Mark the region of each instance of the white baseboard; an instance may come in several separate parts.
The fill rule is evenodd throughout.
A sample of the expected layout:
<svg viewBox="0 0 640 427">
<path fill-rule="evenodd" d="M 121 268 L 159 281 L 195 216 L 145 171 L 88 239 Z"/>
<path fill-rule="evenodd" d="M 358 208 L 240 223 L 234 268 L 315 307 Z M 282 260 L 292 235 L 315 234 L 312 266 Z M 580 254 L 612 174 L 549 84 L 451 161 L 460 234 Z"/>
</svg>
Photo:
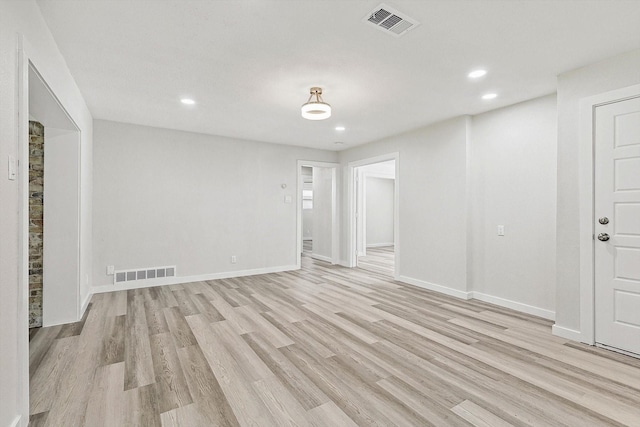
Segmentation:
<svg viewBox="0 0 640 427">
<path fill-rule="evenodd" d="M 475 291 L 470 292 L 472 298 L 504 307 L 525 313 L 551 320 L 555 320 L 555 312 L 537 307 L 514 301 L 490 295 Z"/>
<path fill-rule="evenodd" d="M 582 335 L 580 331 L 575 330 L 554 324 L 552 327 L 552 334 L 556 336 L 578 342 L 582 342 Z"/>
<path fill-rule="evenodd" d="M 399 276 L 396 280 L 419 287 L 463 299 L 467 300 L 471 297 L 469 292 L 466 292 L 444 286 L 435 284 L 405 276 Z"/>
<path fill-rule="evenodd" d="M 215 273 L 201 275 L 185 276 L 167 277 L 160 279 L 151 279 L 127 282 L 115 285 L 109 285 L 97 286 L 92 289 L 92 294 L 124 290 L 144 288 L 158 286 L 180 284 L 201 281 L 221 279 L 231 278 L 289 271 L 296 270 L 300 267 L 296 265 L 289 265 L 285 266 L 281 266 L 244 270 Z"/>
<path fill-rule="evenodd" d="M 83 302 L 80 310 L 79 317 L 78 321 L 83 317 L 86 310 L 93 294 L 90 289 L 86 297 L 84 302 Z"/>
<path fill-rule="evenodd" d="M 337 264 L 344 267 L 349 268 L 350 268 L 350 266 L 348 262 L 349 261 L 343 260 L 339 260 Z"/>
<path fill-rule="evenodd" d="M 13 421 L 10 425 L 9 423 L 9 427 L 19 427 L 21 424 L 21 419 L 22 419 L 21 415 L 18 415 Z"/>
<path fill-rule="evenodd" d="M 331 258 L 331 257 L 326 256 L 313 253 L 311 253 L 311 258 L 322 261 L 330 263 L 333 263 L 333 261 Z"/>
<path fill-rule="evenodd" d="M 385 247 L 394 246 L 394 243 L 392 242 L 388 243 L 381 243 L 367 244 L 366 247 L 368 248 Z"/>
</svg>

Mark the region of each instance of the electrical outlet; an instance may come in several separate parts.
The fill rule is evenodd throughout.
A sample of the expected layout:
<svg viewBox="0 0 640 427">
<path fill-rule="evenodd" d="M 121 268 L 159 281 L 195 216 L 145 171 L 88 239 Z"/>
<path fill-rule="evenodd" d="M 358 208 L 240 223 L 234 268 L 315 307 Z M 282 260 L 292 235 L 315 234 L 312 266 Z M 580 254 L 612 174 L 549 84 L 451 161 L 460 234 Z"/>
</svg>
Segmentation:
<svg viewBox="0 0 640 427">
<path fill-rule="evenodd" d="M 231 258 L 231 263 L 234 264 L 237 262 L 237 257 L 234 255 L 232 255 Z"/>
<path fill-rule="evenodd" d="M 504 225 L 498 225 L 497 228 L 497 232 L 498 236 L 504 236 L 505 234 L 505 230 Z"/>
<path fill-rule="evenodd" d="M 108 265 L 106 271 L 107 269 L 106 274 L 109 275 L 114 275 L 115 273 L 115 266 L 113 265 Z"/>
</svg>

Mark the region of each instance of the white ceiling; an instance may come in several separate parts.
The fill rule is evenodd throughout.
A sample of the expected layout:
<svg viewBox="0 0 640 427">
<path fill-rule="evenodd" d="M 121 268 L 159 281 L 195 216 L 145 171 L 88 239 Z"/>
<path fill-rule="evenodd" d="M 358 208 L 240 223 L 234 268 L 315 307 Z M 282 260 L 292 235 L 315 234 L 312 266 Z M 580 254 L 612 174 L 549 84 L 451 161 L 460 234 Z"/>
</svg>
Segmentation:
<svg viewBox="0 0 640 427">
<path fill-rule="evenodd" d="M 475 114 L 554 92 L 558 74 L 617 54 L 640 48 L 640 0 L 567 1 L 391 0 L 384 2 L 422 24 L 398 39 L 361 22 L 364 17 L 378 5 L 380 1 L 350 0 L 127 0 L 38 0 L 39 6 L 95 118 L 278 143 L 329 149 L 344 149 L 463 114 Z M 333 115 L 329 120 L 313 122 L 300 118 L 300 107 L 307 99 L 310 86 L 322 86 L 325 100 L 333 106 Z M 488 70 L 488 76 L 471 82 L 466 74 L 479 66 Z M 497 92 L 498 98 L 489 102 L 479 98 L 485 92 Z M 178 101 L 187 95 L 198 102 L 189 108 Z M 333 130 L 338 124 L 348 128 L 343 133 Z"/>
</svg>

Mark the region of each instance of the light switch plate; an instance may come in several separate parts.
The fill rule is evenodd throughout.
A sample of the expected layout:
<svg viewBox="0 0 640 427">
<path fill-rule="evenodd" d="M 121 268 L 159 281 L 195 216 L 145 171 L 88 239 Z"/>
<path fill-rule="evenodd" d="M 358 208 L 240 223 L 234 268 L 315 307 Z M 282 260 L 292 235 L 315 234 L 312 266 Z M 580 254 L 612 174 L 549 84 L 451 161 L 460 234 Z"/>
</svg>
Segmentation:
<svg viewBox="0 0 640 427">
<path fill-rule="evenodd" d="M 292 196 L 288 195 L 284 197 L 284 203 L 290 204 L 291 202 L 292 204 Z"/>
<path fill-rule="evenodd" d="M 16 180 L 17 176 L 16 161 L 15 157 L 11 155 L 8 155 L 8 179 L 11 180 Z"/>
</svg>

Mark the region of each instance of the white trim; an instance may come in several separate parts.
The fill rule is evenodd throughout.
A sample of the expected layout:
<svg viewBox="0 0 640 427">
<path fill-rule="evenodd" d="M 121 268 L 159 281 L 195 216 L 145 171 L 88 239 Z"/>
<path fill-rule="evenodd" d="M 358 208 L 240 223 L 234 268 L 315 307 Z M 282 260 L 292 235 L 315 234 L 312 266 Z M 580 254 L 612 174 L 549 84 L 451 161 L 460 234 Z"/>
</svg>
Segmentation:
<svg viewBox="0 0 640 427">
<path fill-rule="evenodd" d="M 390 179 L 392 180 L 396 178 L 394 174 L 390 174 L 378 172 L 368 171 L 364 171 L 362 175 L 365 179 L 368 178 Z"/>
<path fill-rule="evenodd" d="M 332 258 L 325 256 L 317 254 L 312 253 L 310 254 L 311 258 L 322 261 L 334 264 L 332 260 Z"/>
<path fill-rule="evenodd" d="M 510 300 L 503 298 L 490 295 L 475 291 L 470 292 L 472 298 L 475 299 L 486 302 L 503 307 L 551 320 L 555 320 L 555 312 L 553 311 Z"/>
<path fill-rule="evenodd" d="M 595 345 L 600 348 L 611 351 L 619 353 L 627 356 L 637 358 L 635 359 L 640 359 L 640 354 L 631 352 L 630 351 L 618 348 L 604 344 L 600 343 L 596 343 Z"/>
<path fill-rule="evenodd" d="M 30 394 L 29 389 L 29 371 L 28 360 L 29 356 L 28 325 L 28 298 L 29 292 L 28 261 L 29 223 L 28 212 L 29 190 L 28 175 L 29 141 L 29 57 L 25 46 L 26 42 L 22 34 L 18 34 L 16 42 L 16 103 L 15 107 L 16 111 L 16 155 L 18 162 L 18 231 L 17 235 L 18 241 L 18 273 L 17 294 L 18 298 L 17 317 L 18 340 L 17 344 L 18 386 L 16 391 L 17 399 L 17 409 L 20 413 L 14 422 L 21 422 L 22 416 L 26 417 L 28 423 Z"/>
<path fill-rule="evenodd" d="M 80 318 L 82 318 L 83 317 L 86 310 L 90 301 L 91 301 L 92 294 L 89 289 L 89 292 L 88 290 L 87 295 L 81 306 L 80 314 Z"/>
<path fill-rule="evenodd" d="M 337 259 L 339 246 L 338 222 L 337 195 L 337 169 L 340 163 L 313 161 L 297 160 L 297 166 L 296 205 L 296 261 L 297 269 L 301 269 L 302 239 L 303 234 L 302 213 L 302 200 L 301 196 L 304 182 L 304 178 L 302 174 L 302 167 L 304 166 L 332 168 L 332 253 L 330 262 L 334 264 L 338 263 Z"/>
<path fill-rule="evenodd" d="M 634 85 L 628 87 L 585 98 L 580 101 L 580 122 L 579 159 L 579 176 L 580 262 L 580 341 L 591 345 L 595 344 L 595 309 L 594 290 L 595 286 L 594 271 L 594 155 L 594 124 L 593 120 L 596 107 L 640 96 L 640 85 Z"/>
<path fill-rule="evenodd" d="M 17 427 L 22 424 L 21 423 L 22 416 L 20 415 L 19 415 L 15 417 L 13 421 L 9 426 L 10 427 Z"/>
<path fill-rule="evenodd" d="M 467 300 L 471 298 L 471 292 L 466 292 L 444 286 L 412 278 L 405 276 L 399 276 L 396 280 L 415 286 L 429 290 L 437 292 L 451 296 L 462 299 Z"/>
<path fill-rule="evenodd" d="M 381 243 L 367 244 L 366 247 L 368 248 L 385 247 L 392 246 L 395 244 L 392 242 L 388 242 L 390 243 Z"/>
<path fill-rule="evenodd" d="M 583 341 L 582 335 L 580 331 L 575 330 L 568 328 L 563 327 L 556 324 L 552 325 L 552 334 L 559 337 L 579 342 Z"/>
<path fill-rule="evenodd" d="M 399 151 L 347 163 L 347 182 L 348 212 L 349 218 L 347 222 L 348 242 L 348 251 L 346 264 L 340 264 L 352 268 L 357 266 L 356 241 L 356 225 L 355 218 L 356 212 L 355 189 L 355 169 L 358 167 L 393 160 L 395 161 L 394 200 L 394 280 L 401 280 L 400 272 L 399 268 L 400 264 L 399 211 L 399 193 L 400 181 L 399 177 L 400 165 L 400 156 Z"/>
<path fill-rule="evenodd" d="M 136 289 L 159 286 L 181 284 L 201 281 L 222 279 L 257 275 L 297 270 L 299 267 L 295 265 L 281 266 L 224 272 L 199 275 L 176 277 L 167 277 L 159 279 L 151 279 L 127 282 L 121 282 L 123 285 L 105 285 L 94 287 L 92 294 L 124 290 Z"/>
</svg>

